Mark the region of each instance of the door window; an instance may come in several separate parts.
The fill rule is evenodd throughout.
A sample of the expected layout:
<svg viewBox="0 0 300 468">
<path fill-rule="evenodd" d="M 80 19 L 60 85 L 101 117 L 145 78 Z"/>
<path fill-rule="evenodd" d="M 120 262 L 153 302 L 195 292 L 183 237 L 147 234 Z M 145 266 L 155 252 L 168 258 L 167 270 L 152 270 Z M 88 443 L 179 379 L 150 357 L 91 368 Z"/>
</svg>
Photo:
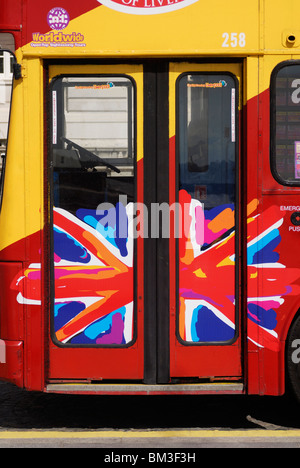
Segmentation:
<svg viewBox="0 0 300 468">
<path fill-rule="evenodd" d="M 52 86 L 52 122 L 53 238 L 53 276 L 55 291 L 52 325 L 54 340 L 67 345 L 126 346 L 133 341 L 134 331 L 133 241 L 128 234 L 130 204 L 134 201 L 135 150 L 134 145 L 134 82 L 126 76 L 106 76 L 67 76 L 54 79 Z"/>
<path fill-rule="evenodd" d="M 178 174 L 179 192 L 179 202 L 181 203 L 184 223 L 179 244 L 179 304 L 178 333 L 181 340 L 186 343 L 210 343 L 227 342 L 234 339 L 236 333 L 235 266 L 236 169 L 237 137 L 237 109 L 238 93 L 236 79 L 230 74 L 217 74 L 195 73 L 182 75 L 178 82 L 178 126 L 177 133 L 179 140 L 178 153 L 179 170 Z"/>
</svg>

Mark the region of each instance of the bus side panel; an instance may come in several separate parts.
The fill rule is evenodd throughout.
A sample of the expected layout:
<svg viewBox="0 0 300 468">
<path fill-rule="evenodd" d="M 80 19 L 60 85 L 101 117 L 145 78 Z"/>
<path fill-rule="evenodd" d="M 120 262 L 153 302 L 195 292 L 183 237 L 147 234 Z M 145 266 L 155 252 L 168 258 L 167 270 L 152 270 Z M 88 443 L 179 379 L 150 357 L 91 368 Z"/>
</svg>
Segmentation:
<svg viewBox="0 0 300 468">
<path fill-rule="evenodd" d="M 24 385 L 24 377 L 23 364 L 24 360 L 23 355 L 23 341 L 14 341 L 0 340 L 0 379 L 14 384 L 22 388 Z"/>
<path fill-rule="evenodd" d="M 22 305 L 17 300 L 17 296 L 22 293 L 19 288 L 15 283 L 17 274 L 22 268 L 22 263 L 2 262 L 0 265 L 0 379 L 12 382 L 21 387 L 23 386 L 23 348 L 24 332 L 23 309 Z"/>
<path fill-rule="evenodd" d="M 278 244 L 270 243 L 266 233 L 272 231 L 272 237 L 277 239 L 275 225 L 280 223 L 281 214 L 276 206 L 265 206 L 262 190 L 263 170 L 263 156 L 269 159 L 269 150 L 265 145 L 263 139 L 269 140 L 268 130 L 269 96 L 269 89 L 251 98 L 247 103 L 246 109 L 247 131 L 247 209 L 248 213 L 247 222 L 247 327 L 247 394 L 274 395 L 282 394 L 284 387 L 284 351 L 278 333 L 278 324 L 282 319 L 281 299 L 278 297 L 279 302 L 268 300 L 270 295 L 277 297 L 277 287 L 281 282 L 278 253 Z"/>
<path fill-rule="evenodd" d="M 14 0 L 14 3 L 9 0 L 1 0 L 0 17 L 0 24 L 6 26 L 20 26 L 22 23 L 21 14 L 22 4 L 22 0 Z"/>
<path fill-rule="evenodd" d="M 4 262 L 0 264 L 0 286 L 1 290 L 0 297 L 0 335 L 2 339 L 13 340 L 24 340 L 23 331 L 24 326 L 23 321 L 23 307 L 18 301 L 18 296 L 23 294 L 19 289 L 19 285 L 16 282 L 16 277 L 22 268 L 22 263 Z"/>
<path fill-rule="evenodd" d="M 1 0 L 0 17 L 0 27 L 1 33 L 8 33 L 14 36 L 16 50 L 22 45 L 21 36 L 21 29 L 24 24 L 22 13 L 22 0 L 15 0 L 12 2 L 9 0 Z"/>
<path fill-rule="evenodd" d="M 248 193 L 247 197 L 248 209 L 256 199 L 257 209 L 247 220 L 247 330 L 248 339 L 247 354 L 248 394 L 281 395 L 285 392 L 285 344 L 289 326 L 299 307 L 299 283 L 300 275 L 298 250 L 290 247 L 296 245 L 295 233 L 291 223 L 289 208 L 296 205 L 300 191 L 282 186 L 272 176 L 270 165 L 270 93 L 268 89 L 249 100 L 247 104 L 247 123 L 248 127 L 247 138 L 248 171 L 247 176 Z"/>
<path fill-rule="evenodd" d="M 27 254 L 32 261 L 14 262 L 0 262 L 0 379 L 7 380 L 22 386 L 24 380 L 24 386 L 31 390 L 42 390 L 44 385 L 43 381 L 45 364 L 44 357 L 45 340 L 44 335 L 44 316 L 43 312 L 45 305 L 41 297 L 41 290 L 43 280 L 41 270 L 41 231 L 26 237 Z M 19 250 L 24 241 L 23 239 L 6 248 L 0 253 L 5 258 L 14 258 L 14 252 Z M 6 355 L 5 362 L 1 365 L 1 339 L 5 345 Z"/>
</svg>

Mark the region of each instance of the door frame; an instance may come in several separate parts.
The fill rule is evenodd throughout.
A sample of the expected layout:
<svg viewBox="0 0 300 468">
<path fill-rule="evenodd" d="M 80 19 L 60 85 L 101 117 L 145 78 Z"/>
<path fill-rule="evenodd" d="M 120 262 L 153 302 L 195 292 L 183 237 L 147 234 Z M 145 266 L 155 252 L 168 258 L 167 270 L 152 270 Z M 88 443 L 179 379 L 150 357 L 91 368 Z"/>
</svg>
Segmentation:
<svg viewBox="0 0 300 468">
<path fill-rule="evenodd" d="M 169 97 L 169 62 L 165 60 L 145 61 L 144 71 L 144 201 L 149 213 L 151 213 L 151 203 L 169 203 L 169 107 L 168 103 Z M 145 316 L 145 367 L 144 384 L 163 384 L 169 382 L 169 329 L 170 323 L 168 311 L 170 302 L 169 289 L 169 239 L 162 238 L 160 231 L 159 238 L 149 238 L 144 240 Z M 151 220 L 149 216 L 149 232 L 151 232 Z M 160 287 L 165 284 L 165 288 Z"/>
<path fill-rule="evenodd" d="M 48 359 L 47 378 L 49 382 L 67 379 L 71 381 L 85 380 L 94 381 L 106 379 L 111 380 L 143 380 L 143 372 L 144 348 L 143 308 L 144 304 L 143 289 L 143 279 L 135 282 L 133 296 L 135 300 L 134 309 L 134 319 L 136 328 L 133 342 L 121 347 L 104 345 L 87 347 L 83 345 L 65 347 L 51 339 L 51 319 L 53 304 L 54 287 L 51 275 L 51 267 L 52 259 L 47 240 L 51 239 L 53 226 L 51 219 L 52 208 L 47 205 L 51 195 L 50 189 L 51 175 L 51 169 L 48 165 L 51 160 L 51 131 L 52 120 L 45 119 L 45 125 L 48 144 L 45 163 L 45 219 L 48 230 L 44 244 L 45 248 L 48 253 L 48 262 L 45 266 L 45 297 L 47 297 L 47 314 L 48 332 L 47 336 L 48 352 Z M 52 80 L 61 75 L 84 76 L 84 75 L 127 76 L 135 82 L 136 92 L 136 100 L 135 105 L 136 111 L 135 122 L 136 136 L 135 175 L 136 179 L 135 184 L 136 199 L 143 203 L 143 184 L 136 184 L 137 179 L 143 180 L 143 69 L 141 64 L 125 64 L 118 62 L 112 64 L 96 62 L 92 60 L 86 64 L 81 61 L 69 61 L 65 60 L 57 61 L 48 60 L 45 64 L 45 86 L 47 107 L 51 116 L 51 86 Z M 136 244 L 133 261 L 136 269 L 134 276 L 143 278 L 143 239 L 136 239 Z"/>
<path fill-rule="evenodd" d="M 55 62 L 49 61 L 46 65 L 47 71 L 52 70 L 52 75 L 66 69 L 84 73 L 101 74 L 101 68 L 109 70 L 112 75 L 115 68 L 132 77 L 130 70 L 136 69 L 139 74 L 137 88 L 137 152 L 140 168 L 136 175 L 143 174 L 142 181 L 138 182 L 137 199 L 145 204 L 151 213 L 151 202 L 172 204 L 177 188 L 177 156 L 175 137 L 176 133 L 176 80 L 173 73 L 178 75 L 187 70 L 193 72 L 205 68 L 226 72 L 227 67 L 238 66 L 242 78 L 242 63 L 212 61 L 208 63 L 196 61 L 184 62 L 158 59 L 124 63 L 115 61 L 108 65 L 107 62 L 84 64 L 80 61 L 71 64 L 67 61 Z M 119 376 L 110 372 L 107 377 L 98 375 L 94 378 L 137 380 L 149 385 L 170 383 L 172 378 L 185 377 L 185 373 L 178 376 L 174 364 L 179 349 L 185 348 L 184 359 L 190 359 L 194 346 L 183 346 L 178 340 L 176 334 L 177 308 L 177 292 L 174 262 L 176 255 L 176 243 L 159 235 L 159 238 L 140 238 L 137 249 L 137 276 L 136 292 L 137 340 L 130 348 L 85 348 L 86 359 L 110 359 L 110 354 L 127 353 L 130 361 L 135 370 L 127 374 L 122 363 L 124 355 L 120 354 L 121 364 L 112 365 L 113 372 L 120 372 Z M 53 365 L 50 350 L 49 379 L 91 378 L 92 369 L 88 370 L 89 375 L 80 375 L 74 364 L 66 373 L 56 348 L 54 353 L 57 370 L 53 374 Z M 63 353 L 67 362 L 82 360 L 82 348 L 64 348 Z M 238 346 L 239 360 L 242 361 L 243 335 L 241 328 L 242 315 L 240 306 L 239 315 L 239 335 Z M 240 265 L 236 270 L 237 294 L 241 269 Z M 240 81 L 239 99 L 241 103 L 242 85 Z M 239 374 L 232 377 L 242 377 L 242 363 Z M 50 281 L 45 272 L 45 284 Z M 242 161 L 240 149 L 238 161 Z M 238 298 L 241 306 L 242 295 Z M 44 200 L 46 206 L 48 193 Z M 213 345 L 207 345 L 212 351 Z M 238 248 L 241 249 L 241 239 Z"/>
</svg>

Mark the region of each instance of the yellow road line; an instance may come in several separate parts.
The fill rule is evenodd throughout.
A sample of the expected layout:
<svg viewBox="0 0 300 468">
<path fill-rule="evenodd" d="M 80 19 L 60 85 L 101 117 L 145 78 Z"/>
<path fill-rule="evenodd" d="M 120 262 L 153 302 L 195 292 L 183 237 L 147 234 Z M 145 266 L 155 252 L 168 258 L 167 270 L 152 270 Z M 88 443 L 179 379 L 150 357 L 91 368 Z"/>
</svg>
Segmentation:
<svg viewBox="0 0 300 468">
<path fill-rule="evenodd" d="M 300 437 L 300 430 L 247 430 L 243 431 L 237 430 L 228 431 L 216 430 L 188 430 L 132 431 L 112 431 L 45 431 L 36 431 L 0 431 L 0 440 L 7 439 L 39 439 L 43 438 L 64 439 L 72 439 L 77 438 L 81 439 L 94 438 L 167 438 L 175 437 L 192 438 L 243 438 L 255 437 L 259 438 L 274 437 L 278 438 L 287 437 Z"/>
</svg>

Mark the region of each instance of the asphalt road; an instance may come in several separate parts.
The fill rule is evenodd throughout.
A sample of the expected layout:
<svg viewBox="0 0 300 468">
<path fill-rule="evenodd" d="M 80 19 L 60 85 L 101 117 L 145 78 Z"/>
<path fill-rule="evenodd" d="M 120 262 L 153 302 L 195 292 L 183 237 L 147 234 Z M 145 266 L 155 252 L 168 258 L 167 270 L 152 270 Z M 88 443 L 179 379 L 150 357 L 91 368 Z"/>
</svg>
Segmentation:
<svg viewBox="0 0 300 468">
<path fill-rule="evenodd" d="M 300 447 L 300 405 L 291 397 L 200 396 L 98 396 L 62 395 L 34 393 L 24 391 L 6 383 L 0 383 L 0 447 L 60 447 L 65 448 L 84 447 L 103 448 L 102 456 L 112 456 L 108 449 L 143 449 L 162 448 L 170 450 L 211 447 Z M 140 456 L 139 463 L 145 462 L 148 455 Z"/>
</svg>

